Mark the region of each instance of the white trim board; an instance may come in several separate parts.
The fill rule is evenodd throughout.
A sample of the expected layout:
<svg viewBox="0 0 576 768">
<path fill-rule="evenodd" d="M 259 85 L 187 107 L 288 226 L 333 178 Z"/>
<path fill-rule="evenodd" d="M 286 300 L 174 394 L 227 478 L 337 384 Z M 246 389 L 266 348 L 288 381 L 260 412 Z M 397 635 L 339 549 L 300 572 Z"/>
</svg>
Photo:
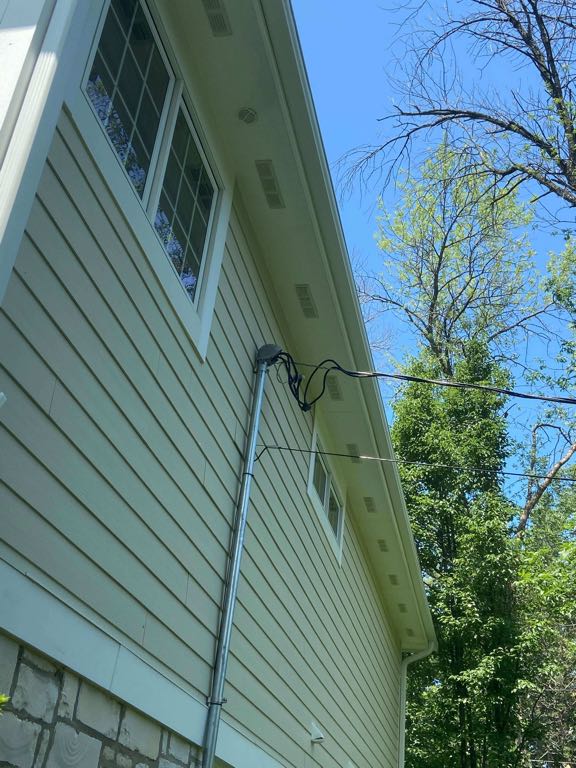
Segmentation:
<svg viewBox="0 0 576 768">
<path fill-rule="evenodd" d="M 202 743 L 207 710 L 206 705 L 188 693 L 115 639 L 47 591 L 34 581 L 0 559 L 0 605 L 1 629 L 65 666 L 77 674 L 109 692 L 188 740 L 198 744 Z M 216 753 L 218 758 L 238 768 L 282 768 L 282 764 L 228 723 L 221 720 Z"/>
<path fill-rule="evenodd" d="M 0 89 L 0 166 L 11 137 L 13 128 L 26 93 L 29 82 L 56 0 L 29 0 L 24 3 L 20 0 L 3 0 L 0 4 L 0 70 L 2 74 L 2 89 Z"/>
<path fill-rule="evenodd" d="M 4 296 L 45 161 L 61 106 L 66 82 L 73 67 L 72 63 L 76 54 L 74 29 L 80 24 L 82 16 L 88 4 L 73 0 L 57 0 L 54 7 L 23 96 L 17 115 L 13 115 L 13 127 L 0 170 L 0 305 Z"/>
</svg>

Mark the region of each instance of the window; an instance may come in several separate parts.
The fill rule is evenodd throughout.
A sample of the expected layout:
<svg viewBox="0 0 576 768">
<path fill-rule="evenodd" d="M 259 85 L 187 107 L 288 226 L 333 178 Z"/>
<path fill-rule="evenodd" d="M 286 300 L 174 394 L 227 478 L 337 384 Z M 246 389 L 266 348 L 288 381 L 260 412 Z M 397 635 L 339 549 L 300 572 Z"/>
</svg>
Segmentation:
<svg viewBox="0 0 576 768">
<path fill-rule="evenodd" d="M 312 458 L 310 469 L 309 493 L 321 520 L 329 535 L 331 541 L 335 546 L 338 556 L 340 551 L 343 523 L 343 506 L 338 493 L 333 475 L 325 456 L 322 455 L 322 446 L 315 434 L 314 438 Z"/>
<path fill-rule="evenodd" d="M 140 0 L 111 0 L 84 86 L 84 90 L 135 193 L 139 197 L 167 258 L 191 302 L 197 302 L 197 291 L 205 265 L 217 198 L 217 185 L 209 167 L 185 102 L 182 85 L 176 78 L 148 13 Z"/>
</svg>

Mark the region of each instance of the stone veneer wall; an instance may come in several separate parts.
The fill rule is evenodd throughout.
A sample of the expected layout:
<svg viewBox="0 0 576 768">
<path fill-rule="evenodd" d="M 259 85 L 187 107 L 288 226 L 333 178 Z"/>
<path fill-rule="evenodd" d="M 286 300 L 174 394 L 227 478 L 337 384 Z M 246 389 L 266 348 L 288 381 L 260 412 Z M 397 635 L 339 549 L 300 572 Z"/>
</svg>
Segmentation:
<svg viewBox="0 0 576 768">
<path fill-rule="evenodd" d="M 0 717 L 0 767 L 5 768 L 70 768 L 76 765 L 85 768 L 196 768 L 201 750 L 180 737 L 67 670 L 0 633 L 0 692 L 11 696 Z"/>
</svg>

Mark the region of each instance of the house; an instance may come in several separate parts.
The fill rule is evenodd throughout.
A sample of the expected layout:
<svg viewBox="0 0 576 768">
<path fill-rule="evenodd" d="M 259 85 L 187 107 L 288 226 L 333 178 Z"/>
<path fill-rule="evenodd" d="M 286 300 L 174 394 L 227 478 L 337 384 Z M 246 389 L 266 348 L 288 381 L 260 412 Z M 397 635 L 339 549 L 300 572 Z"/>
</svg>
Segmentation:
<svg viewBox="0 0 576 768">
<path fill-rule="evenodd" d="M 3 77 L 0 111 L 0 534 L 0 689 L 12 696 L 0 721 L 0 764 L 19 768 L 195 766 L 202 750 L 232 533 L 242 478 L 251 477 L 248 517 L 224 691 L 216 748 L 216 762 L 240 768 L 396 766 L 401 762 L 403 689 L 407 662 L 432 650 L 434 634 L 377 384 L 332 373 L 326 391 L 311 411 L 301 411 L 273 354 L 267 361 L 254 467 L 245 473 L 256 352 L 268 343 L 292 354 L 302 374 L 327 357 L 354 371 L 372 368 L 328 171 L 288 0 L 6 0 L 0 4 L 0 61 Z M 361 461 L 359 454 L 387 461 Z"/>
</svg>

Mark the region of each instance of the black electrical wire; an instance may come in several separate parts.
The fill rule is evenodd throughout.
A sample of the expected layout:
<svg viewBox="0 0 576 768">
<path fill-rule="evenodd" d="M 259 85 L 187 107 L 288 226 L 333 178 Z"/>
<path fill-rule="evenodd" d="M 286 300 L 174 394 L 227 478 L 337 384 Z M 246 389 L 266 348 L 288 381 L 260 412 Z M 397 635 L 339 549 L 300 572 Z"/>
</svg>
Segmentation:
<svg viewBox="0 0 576 768">
<path fill-rule="evenodd" d="M 473 389 L 522 399 L 542 401 L 568 405 L 576 405 L 576 398 L 559 396 L 535 395 L 489 385 L 433 379 L 403 374 L 374 371 L 354 371 L 345 368 L 333 359 L 329 358 L 322 361 L 316 365 L 305 363 L 296 363 L 291 355 L 286 352 L 281 352 L 278 356 L 278 361 L 285 366 L 288 376 L 289 387 L 299 406 L 304 411 L 309 411 L 312 407 L 323 395 L 326 389 L 326 380 L 330 372 L 336 371 L 353 378 L 386 378 L 415 383 L 420 383 L 460 389 Z M 308 394 L 311 386 L 317 374 L 322 371 L 320 392 L 309 401 Z M 303 377 L 298 370 L 298 365 L 313 368 L 312 372 L 308 378 L 304 387 L 302 388 Z"/>
<path fill-rule="evenodd" d="M 537 480 L 551 479 L 546 475 L 510 471 L 478 466 L 462 466 L 449 464 L 406 460 L 400 459 L 339 452 L 321 451 L 287 446 L 273 445 L 262 445 L 256 459 L 258 461 L 267 450 L 275 450 L 296 453 L 316 454 L 325 456 L 347 458 L 386 463 L 442 469 L 446 469 L 470 472 L 491 473 Z M 576 483 L 576 478 L 554 476 L 551 480 L 572 483 Z"/>
</svg>

